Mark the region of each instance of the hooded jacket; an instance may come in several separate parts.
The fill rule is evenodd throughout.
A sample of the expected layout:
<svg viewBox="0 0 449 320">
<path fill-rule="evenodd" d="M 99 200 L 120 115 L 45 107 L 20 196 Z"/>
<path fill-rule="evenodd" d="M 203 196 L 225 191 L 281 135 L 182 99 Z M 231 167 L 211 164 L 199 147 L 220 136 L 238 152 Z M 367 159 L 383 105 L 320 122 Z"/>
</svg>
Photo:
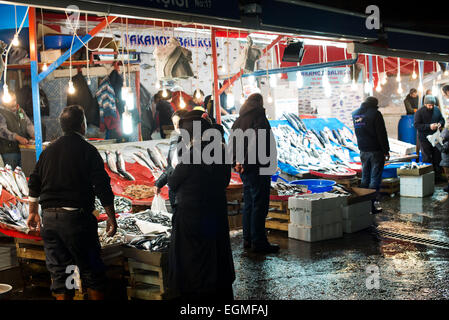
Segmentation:
<svg viewBox="0 0 449 320">
<path fill-rule="evenodd" d="M 352 113 L 353 121 L 358 144 L 359 150 L 363 152 L 383 152 L 384 155 L 389 153 L 390 148 L 384 120 L 382 115 L 378 110 L 377 101 L 367 99 L 366 101 L 361 104 L 361 107 Z"/>
<path fill-rule="evenodd" d="M 277 153 L 273 155 L 269 155 L 270 147 L 270 140 L 275 141 L 269 122 L 266 116 L 266 112 L 263 106 L 263 97 L 259 94 L 255 94 L 250 96 L 240 109 L 239 116 L 232 127 L 233 131 L 240 129 L 245 133 L 249 129 L 254 129 L 256 133 L 256 138 L 255 143 L 249 143 L 249 139 L 244 139 L 244 164 L 245 170 L 256 169 L 259 167 L 268 167 L 269 163 L 261 163 L 259 157 L 256 157 L 256 163 L 249 163 L 248 156 L 249 152 L 256 152 L 256 155 L 259 155 L 259 130 L 264 129 L 265 130 L 266 151 L 266 155 L 272 157 L 277 157 Z M 229 141 L 234 144 L 233 148 L 234 152 L 233 155 L 234 165 L 237 161 L 236 156 L 236 141 L 230 138 Z"/>
</svg>

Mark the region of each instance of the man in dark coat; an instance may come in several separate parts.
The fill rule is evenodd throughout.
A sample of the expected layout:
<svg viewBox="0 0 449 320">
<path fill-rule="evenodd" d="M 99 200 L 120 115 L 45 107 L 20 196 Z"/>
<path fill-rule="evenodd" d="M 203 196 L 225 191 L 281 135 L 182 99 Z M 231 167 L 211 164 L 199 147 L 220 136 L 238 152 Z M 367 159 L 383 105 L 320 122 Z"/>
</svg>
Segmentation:
<svg viewBox="0 0 449 320">
<path fill-rule="evenodd" d="M 424 106 L 415 113 L 414 122 L 414 126 L 418 132 L 418 136 L 421 148 L 422 157 L 422 161 L 426 163 L 432 163 L 434 168 L 436 181 L 444 180 L 441 176 L 441 172 L 442 170 L 440 166 L 441 156 L 441 152 L 428 141 L 427 136 L 435 133 L 439 128 L 443 128 L 445 124 L 445 121 L 439 108 L 435 106 L 436 100 L 434 96 L 426 95 L 424 101 Z"/>
<path fill-rule="evenodd" d="M 268 212 L 271 181 L 271 176 L 267 175 L 261 174 L 261 168 L 268 167 L 268 163 L 263 163 L 258 158 L 255 163 L 250 163 L 249 159 L 251 154 L 259 155 L 259 150 L 260 142 L 258 137 L 261 130 L 265 130 L 265 138 L 266 146 L 265 151 L 269 153 L 269 158 L 274 158 L 277 164 L 277 158 L 276 149 L 270 148 L 274 142 L 275 147 L 274 138 L 263 105 L 263 97 L 259 94 L 253 94 L 247 100 L 240 109 L 240 113 L 232 128 L 233 131 L 240 129 L 246 134 L 254 130 L 256 139 L 252 142 L 245 139 L 243 148 L 244 152 L 243 163 L 239 163 L 234 152 L 235 169 L 240 175 L 243 182 L 244 188 L 243 228 L 244 248 L 247 249 L 251 248 L 255 253 L 274 253 L 279 251 L 279 245 L 274 245 L 269 243 L 266 235 L 265 222 Z M 231 136 L 229 142 L 234 144 L 233 150 L 237 150 L 238 146 Z"/>
<path fill-rule="evenodd" d="M 159 123 L 160 134 L 163 139 L 166 137 L 162 127 L 167 126 L 172 126 L 173 124 L 171 118 L 174 112 L 173 108 L 169 101 L 172 96 L 172 92 L 167 90 L 167 97 L 163 97 L 163 91 L 159 91 L 154 97 L 154 102 L 156 106 L 156 118 L 158 119 Z"/>
<path fill-rule="evenodd" d="M 169 250 L 169 291 L 183 299 L 199 301 L 220 300 L 233 300 L 232 284 L 235 279 L 235 273 L 230 242 L 227 208 L 226 189 L 229 184 L 231 175 L 231 165 L 221 164 L 205 164 L 202 159 L 199 164 L 187 164 L 183 155 L 168 181 L 169 188 L 176 193 L 176 202 L 172 222 L 172 232 Z M 194 116 L 195 111 L 191 111 L 180 123 L 180 128 L 186 130 L 193 137 L 192 132 L 193 122 L 200 121 L 201 127 L 201 132 L 211 128 L 210 122 L 202 117 Z M 193 149 L 187 147 L 186 158 L 192 160 Z M 208 142 L 201 142 L 202 151 Z M 188 145 L 192 140 L 183 142 Z"/>
<path fill-rule="evenodd" d="M 404 101 L 404 103 L 406 110 L 407 115 L 412 115 L 418 110 L 419 102 L 418 97 L 418 93 L 416 89 L 415 88 L 411 88 L 409 93 L 406 97 Z"/>
<path fill-rule="evenodd" d="M 352 113 L 353 121 L 359 149 L 361 152 L 360 156 L 362 164 L 362 181 L 360 187 L 365 188 L 376 189 L 378 192 L 380 188 L 385 161 L 389 159 L 389 142 L 384 120 L 382 115 L 378 110 L 378 100 L 374 97 L 368 97 L 361 105 L 361 107 Z M 373 201 L 372 213 L 377 213 L 381 211 L 378 201 Z"/>
</svg>

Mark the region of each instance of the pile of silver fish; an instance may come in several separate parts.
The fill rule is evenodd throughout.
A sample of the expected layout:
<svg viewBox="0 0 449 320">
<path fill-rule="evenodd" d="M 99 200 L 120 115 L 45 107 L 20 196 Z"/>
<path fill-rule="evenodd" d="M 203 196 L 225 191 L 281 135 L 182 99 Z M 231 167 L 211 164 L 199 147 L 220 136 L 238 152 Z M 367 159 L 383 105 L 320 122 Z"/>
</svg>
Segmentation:
<svg viewBox="0 0 449 320">
<path fill-rule="evenodd" d="M 276 139 L 278 151 L 278 160 L 291 166 L 300 172 L 306 172 L 312 170 L 329 174 L 337 174 L 348 171 L 347 170 L 358 166 L 351 163 L 349 149 L 354 151 L 358 150 L 356 145 L 350 139 L 351 132 L 347 128 L 339 130 L 331 130 L 326 127 L 319 132 L 313 129 L 298 134 L 293 128 L 287 125 L 280 125 L 271 129 Z"/>
<path fill-rule="evenodd" d="M 10 193 L 14 196 L 21 199 L 27 198 L 29 196 L 29 192 L 28 183 L 26 179 L 25 175 L 20 167 L 16 167 L 14 171 L 12 170 L 11 166 L 7 165 L 3 168 L 0 168 L 0 185 Z"/>
<path fill-rule="evenodd" d="M 145 152 L 137 152 L 132 155 L 133 159 L 142 166 L 148 168 L 157 179 L 167 167 L 168 165 L 166 158 L 164 157 L 163 153 L 159 147 L 156 146 L 152 149 L 147 148 Z"/>
<path fill-rule="evenodd" d="M 110 171 L 128 180 L 135 181 L 135 178 L 128 172 L 126 170 L 125 162 L 123 157 L 120 151 L 115 151 L 115 153 L 109 152 L 111 151 L 106 151 L 105 154 L 106 158 L 106 162 Z"/>
<path fill-rule="evenodd" d="M 172 219 L 171 221 L 170 215 L 165 215 L 161 213 L 150 211 L 152 210 L 147 210 L 133 215 L 134 218 L 140 220 L 149 222 L 159 224 L 163 226 L 171 228 L 172 224 Z"/>
<path fill-rule="evenodd" d="M 15 205 L 11 203 L 9 204 L 4 204 L 0 209 L 0 222 L 5 224 L 19 231 L 27 233 L 28 232 L 27 221 L 29 214 L 29 205 L 26 203 L 17 202 L 17 204 Z M 40 205 L 39 208 L 40 210 Z"/>
<path fill-rule="evenodd" d="M 285 182 L 276 182 L 278 183 L 273 183 L 271 184 L 271 188 L 275 190 L 279 196 L 291 196 L 300 193 L 306 193 L 309 189 L 305 186 L 298 185 L 283 183 Z"/>
<path fill-rule="evenodd" d="M 170 243 L 170 234 L 166 232 L 158 235 L 149 237 L 145 236 L 136 237 L 127 244 L 140 250 L 145 250 L 155 252 L 160 252 L 167 251 Z"/>
<path fill-rule="evenodd" d="M 114 203 L 114 205 L 116 213 L 128 213 L 132 211 L 132 204 L 130 200 L 123 197 L 119 197 L 115 196 Z M 98 198 L 95 198 L 95 210 L 99 212 L 101 214 L 105 213 L 105 210 L 100 201 Z"/>
<path fill-rule="evenodd" d="M 301 132 L 307 132 L 307 129 L 304 123 L 296 114 L 292 113 L 283 113 L 283 117 L 287 119 L 287 120 L 297 131 Z"/>
</svg>

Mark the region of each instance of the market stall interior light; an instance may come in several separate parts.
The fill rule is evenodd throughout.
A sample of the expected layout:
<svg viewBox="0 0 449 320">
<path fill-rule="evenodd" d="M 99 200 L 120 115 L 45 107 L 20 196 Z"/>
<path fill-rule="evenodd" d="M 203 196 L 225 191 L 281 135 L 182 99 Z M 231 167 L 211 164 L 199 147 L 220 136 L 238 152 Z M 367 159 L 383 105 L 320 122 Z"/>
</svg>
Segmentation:
<svg viewBox="0 0 449 320">
<path fill-rule="evenodd" d="M 134 94 L 133 92 L 129 90 L 126 97 L 126 105 L 128 109 L 129 110 L 133 110 L 134 108 Z"/>
<path fill-rule="evenodd" d="M 230 94 L 227 94 L 227 100 L 226 98 L 227 108 L 233 108 L 235 105 L 235 98 L 233 94 L 232 93 L 228 93 Z"/>
<path fill-rule="evenodd" d="M 381 92 L 382 90 L 382 88 L 380 82 L 379 80 L 376 88 L 376 92 Z"/>
<path fill-rule="evenodd" d="M 277 85 L 277 80 L 275 75 L 271 75 L 270 78 L 269 83 L 270 81 L 270 86 L 271 88 L 275 88 Z"/>
<path fill-rule="evenodd" d="M 432 88 L 432 95 L 434 96 L 438 96 L 439 92 L 438 87 L 435 81 L 436 80 L 434 80 Z"/>
<path fill-rule="evenodd" d="M 196 89 L 195 94 L 196 99 L 200 99 L 201 97 L 201 93 L 199 89 Z"/>
<path fill-rule="evenodd" d="M 303 77 L 301 71 L 298 71 L 296 74 L 297 78 L 296 80 L 297 88 L 302 88 L 303 86 Z"/>
<path fill-rule="evenodd" d="M 4 103 L 8 103 L 11 102 L 12 98 L 10 94 L 8 89 L 8 85 L 6 84 L 4 84 L 3 89 L 4 87 L 3 93 L 3 97 L 2 99 Z"/>
<path fill-rule="evenodd" d="M 12 41 L 13 46 L 17 47 L 20 44 L 18 34 L 15 34 Z"/>
<path fill-rule="evenodd" d="M 354 91 L 358 90 L 357 89 L 357 85 L 355 79 L 352 80 L 351 89 Z"/>
<path fill-rule="evenodd" d="M 402 94 L 403 92 L 403 91 L 402 87 L 401 82 L 399 82 L 397 92 L 398 94 Z"/>
<path fill-rule="evenodd" d="M 417 75 L 415 69 L 415 59 L 413 62 L 413 69 L 412 78 L 413 80 L 417 79 Z"/>
<path fill-rule="evenodd" d="M 133 133 L 133 129 L 132 116 L 128 111 L 127 109 L 123 114 L 122 120 L 123 130 L 124 134 L 128 135 Z"/>
<path fill-rule="evenodd" d="M 76 91 L 72 80 L 70 80 L 68 84 L 68 93 L 71 95 L 75 94 Z"/>
<path fill-rule="evenodd" d="M 364 92 L 367 94 L 369 94 L 371 89 L 371 85 L 367 77 L 364 85 Z"/>
<path fill-rule="evenodd" d="M 122 85 L 122 89 L 121 94 L 122 100 L 126 102 L 128 98 L 128 95 L 130 91 L 128 87 L 124 85 L 123 87 Z"/>
<path fill-rule="evenodd" d="M 253 76 L 249 76 L 248 79 L 250 83 L 250 84 L 254 84 L 255 82 L 255 76 L 251 75 Z"/>
<path fill-rule="evenodd" d="M 47 71 L 48 70 L 48 66 L 47 63 L 44 63 L 43 68 L 42 66 L 42 71 Z"/>
<path fill-rule="evenodd" d="M 271 93 L 268 94 L 267 102 L 270 104 L 274 103 L 273 102 L 273 99 L 271 95 Z"/>
<path fill-rule="evenodd" d="M 418 91 L 420 94 L 421 96 L 424 90 L 423 84 L 420 80 L 420 82 L 418 86 Z"/>
<path fill-rule="evenodd" d="M 162 93 L 162 97 L 167 98 L 168 96 L 168 92 L 166 88 L 164 88 Z"/>
<path fill-rule="evenodd" d="M 400 71 L 401 73 L 400 69 L 401 71 L 400 63 L 400 59 L 398 56 L 398 70 L 396 80 L 397 82 L 401 82 L 401 75 Z"/>
</svg>

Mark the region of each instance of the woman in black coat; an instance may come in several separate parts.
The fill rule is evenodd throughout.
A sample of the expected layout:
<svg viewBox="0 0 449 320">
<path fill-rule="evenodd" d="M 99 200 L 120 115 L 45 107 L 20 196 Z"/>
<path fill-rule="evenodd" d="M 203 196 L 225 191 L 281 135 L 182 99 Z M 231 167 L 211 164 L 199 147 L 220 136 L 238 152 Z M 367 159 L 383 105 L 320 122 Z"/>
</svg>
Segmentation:
<svg viewBox="0 0 449 320">
<path fill-rule="evenodd" d="M 180 158 L 180 162 L 168 179 L 168 185 L 176 194 L 176 204 L 172 224 L 172 232 L 169 253 L 169 288 L 171 292 L 182 299 L 202 301 L 209 300 L 233 300 L 232 284 L 235 279 L 235 275 L 230 240 L 227 210 L 226 189 L 229 184 L 231 175 L 231 165 L 221 164 L 188 164 L 181 162 L 184 157 Z M 192 138 L 193 121 L 201 121 L 202 132 L 211 127 L 210 122 L 191 111 L 192 118 L 188 116 L 181 121 L 180 127 L 189 131 Z M 188 159 L 192 159 L 192 147 L 187 152 Z M 202 150 L 207 143 L 202 143 Z"/>
</svg>

